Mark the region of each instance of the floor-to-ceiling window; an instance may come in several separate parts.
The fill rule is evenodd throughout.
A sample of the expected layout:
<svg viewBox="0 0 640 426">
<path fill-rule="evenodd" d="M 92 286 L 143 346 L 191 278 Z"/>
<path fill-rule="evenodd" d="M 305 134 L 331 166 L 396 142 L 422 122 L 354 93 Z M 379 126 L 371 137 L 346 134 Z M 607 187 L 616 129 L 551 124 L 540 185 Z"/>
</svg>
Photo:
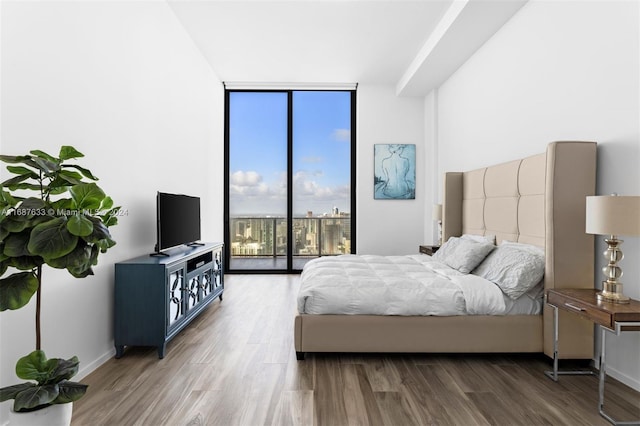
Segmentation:
<svg viewBox="0 0 640 426">
<path fill-rule="evenodd" d="M 351 253 L 355 250 L 355 90 L 318 91 L 314 90 L 274 90 L 264 91 L 227 89 L 225 99 L 225 217 L 226 269 L 230 272 L 293 272 L 301 270 L 306 262 L 315 257 Z"/>
</svg>

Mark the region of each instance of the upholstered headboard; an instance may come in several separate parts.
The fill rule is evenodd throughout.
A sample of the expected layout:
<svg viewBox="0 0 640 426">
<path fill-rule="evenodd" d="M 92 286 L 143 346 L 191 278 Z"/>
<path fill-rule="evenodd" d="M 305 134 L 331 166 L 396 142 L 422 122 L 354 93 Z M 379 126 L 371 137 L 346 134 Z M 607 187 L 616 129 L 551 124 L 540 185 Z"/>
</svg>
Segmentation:
<svg viewBox="0 0 640 426">
<path fill-rule="evenodd" d="M 456 175 L 458 181 L 455 185 L 460 193 L 456 194 L 456 210 L 461 210 L 461 214 L 454 220 L 446 214 L 450 212 L 451 198 L 455 194 L 451 190 L 453 186 L 448 186 L 449 191 L 445 192 L 447 211 L 444 215 L 443 234 L 445 238 L 464 233 L 483 235 L 495 235 L 498 243 L 504 240 L 516 241 L 544 247 L 545 243 L 544 199 L 545 191 L 545 153 L 523 159 L 462 173 L 447 173 L 447 180 Z"/>
<path fill-rule="evenodd" d="M 553 142 L 548 145 L 545 153 L 467 172 L 446 173 L 444 179 L 443 208 L 443 240 L 466 233 L 485 235 L 496 235 L 497 243 L 507 240 L 536 245 L 544 248 L 546 254 L 545 279 L 545 289 L 560 288 L 592 288 L 594 284 L 594 251 L 593 236 L 585 233 L 585 212 L 586 196 L 595 194 L 596 174 L 596 142 Z M 563 358 L 587 358 L 593 356 L 593 328 L 590 323 L 571 316 L 560 319 L 560 332 L 562 339 L 559 355 Z M 552 314 L 545 305 L 544 324 L 544 346 L 546 355 L 552 355 Z"/>
</svg>

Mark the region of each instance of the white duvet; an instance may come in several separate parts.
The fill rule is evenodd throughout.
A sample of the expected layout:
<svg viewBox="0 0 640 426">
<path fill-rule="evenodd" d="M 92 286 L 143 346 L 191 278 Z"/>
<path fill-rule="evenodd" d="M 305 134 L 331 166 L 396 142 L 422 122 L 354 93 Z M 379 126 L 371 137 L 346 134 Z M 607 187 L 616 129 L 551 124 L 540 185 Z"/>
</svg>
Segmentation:
<svg viewBox="0 0 640 426">
<path fill-rule="evenodd" d="M 514 305 L 495 284 L 472 274 L 463 274 L 423 254 L 403 256 L 348 255 L 314 259 L 306 264 L 301 275 L 301 284 L 297 300 L 299 313 L 316 314 L 423 315 L 502 315 L 512 313 L 537 314 L 531 307 L 514 311 Z"/>
</svg>

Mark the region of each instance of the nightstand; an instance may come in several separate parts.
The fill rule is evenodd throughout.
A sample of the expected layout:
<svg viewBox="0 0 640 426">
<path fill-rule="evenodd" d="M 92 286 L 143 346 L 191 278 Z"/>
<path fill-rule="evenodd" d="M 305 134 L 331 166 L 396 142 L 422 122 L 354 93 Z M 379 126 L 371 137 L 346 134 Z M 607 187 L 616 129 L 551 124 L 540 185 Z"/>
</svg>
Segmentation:
<svg viewBox="0 0 640 426">
<path fill-rule="evenodd" d="M 597 289 L 553 289 L 546 292 L 546 301 L 554 310 L 554 350 L 553 371 L 546 371 L 545 374 L 556 382 L 559 375 L 596 375 L 592 370 L 574 371 L 558 371 L 558 313 L 560 309 L 573 313 L 593 322 L 598 326 L 601 332 L 601 342 L 599 380 L 599 414 L 614 425 L 638 424 L 638 422 L 618 422 L 604 412 L 604 389 L 606 373 L 605 350 L 606 332 L 617 335 L 625 331 L 640 331 L 640 301 L 632 299 L 629 304 L 617 304 L 599 301 L 596 297 Z"/>
<path fill-rule="evenodd" d="M 419 252 L 430 256 L 434 254 L 440 247 L 439 245 L 420 245 L 419 248 Z"/>
</svg>

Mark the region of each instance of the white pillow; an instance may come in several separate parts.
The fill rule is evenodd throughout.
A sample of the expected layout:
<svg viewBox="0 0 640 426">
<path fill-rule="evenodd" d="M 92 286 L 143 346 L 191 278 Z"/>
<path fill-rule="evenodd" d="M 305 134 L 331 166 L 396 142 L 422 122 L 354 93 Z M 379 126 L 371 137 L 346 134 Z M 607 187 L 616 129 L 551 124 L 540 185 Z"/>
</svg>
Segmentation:
<svg viewBox="0 0 640 426">
<path fill-rule="evenodd" d="M 496 247 L 491 244 L 455 237 L 451 237 L 437 252 L 433 254 L 432 258 L 453 268 L 463 273 L 469 273 Z"/>
<path fill-rule="evenodd" d="M 496 235 L 494 235 L 490 234 L 482 236 L 484 235 L 467 234 L 463 234 L 460 238 L 467 239 L 479 242 L 487 242 L 493 245 L 495 245 L 496 241 Z"/>
<path fill-rule="evenodd" d="M 503 242 L 472 272 L 474 274 L 491 281 L 498 285 L 505 294 L 512 299 L 516 299 L 534 287 L 542 280 L 544 274 L 545 260 L 544 251 L 540 248 L 530 245 L 507 242 Z"/>
</svg>

